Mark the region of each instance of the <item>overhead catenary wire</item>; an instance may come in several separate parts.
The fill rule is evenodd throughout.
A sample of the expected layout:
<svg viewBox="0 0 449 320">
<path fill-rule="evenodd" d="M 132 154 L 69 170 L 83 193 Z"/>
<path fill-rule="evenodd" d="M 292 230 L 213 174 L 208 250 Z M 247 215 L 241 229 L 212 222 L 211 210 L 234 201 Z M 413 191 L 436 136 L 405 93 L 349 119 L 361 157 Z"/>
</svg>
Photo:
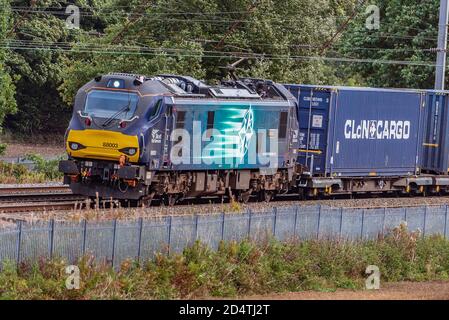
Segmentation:
<svg viewBox="0 0 449 320">
<path fill-rule="evenodd" d="M 257 23 L 257 21 L 247 20 L 243 20 L 215 19 L 193 19 L 167 18 L 163 18 L 153 17 L 158 13 L 152 13 L 148 15 L 150 21 L 162 21 L 168 23 L 186 23 L 190 24 L 195 23 L 206 23 L 211 24 L 222 25 L 236 23 Z M 369 32 L 365 30 L 353 30 L 354 33 L 363 33 L 363 36 L 367 34 L 371 37 L 399 39 L 407 39 L 411 40 L 416 39 L 428 41 L 435 41 L 438 37 L 434 37 L 419 35 L 413 35 L 397 33 L 390 33 L 381 31 Z M 287 25 L 282 27 L 288 30 L 295 30 L 296 27 L 291 26 L 290 23 L 294 20 L 288 19 L 284 19 L 280 18 L 274 20 L 287 23 Z M 143 14 L 135 13 L 126 13 L 127 16 L 133 16 L 135 15 L 140 16 Z M 51 12 L 47 11 L 40 11 L 37 13 L 51 14 Z M 67 16 L 66 12 L 59 12 L 58 10 L 57 14 Z M 81 17 L 84 14 L 80 13 Z M 187 12 L 182 14 L 188 14 Z M 293 21 L 297 22 L 296 20 Z"/>
<path fill-rule="evenodd" d="M 125 47 L 140 49 L 148 48 L 148 46 L 141 43 L 138 46 L 134 45 L 116 45 L 97 43 L 86 43 L 63 41 L 51 42 L 47 41 L 20 39 L 7 39 L 2 42 L 8 44 L 13 44 L 23 46 L 49 46 L 60 47 L 64 46 L 73 47 L 106 47 L 116 46 L 119 48 L 127 48 Z M 400 52 L 435 52 L 435 49 L 424 49 L 402 48 L 387 48 L 365 47 L 350 47 L 347 51 L 377 51 Z M 252 45 L 273 48 L 280 48 L 311 49 L 309 48 L 316 49 L 321 47 L 315 44 L 284 44 L 276 45 L 265 43 L 251 43 Z M 188 40 L 185 42 L 196 43 L 218 43 L 218 40 L 196 39 Z M 252 49 L 249 47 L 242 47 L 241 44 L 233 43 L 228 43 L 227 46 L 234 47 L 239 47 L 239 49 L 248 50 Z M 213 52 L 228 52 L 226 51 L 215 51 Z M 34 35 L 28 34 L 26 35 L 31 37 Z"/>
<path fill-rule="evenodd" d="M 131 15 L 142 15 L 146 16 L 163 15 L 180 15 L 217 16 L 222 16 L 228 14 L 245 14 L 252 13 L 248 10 L 242 11 L 218 11 L 214 12 L 170 11 L 160 12 L 162 11 L 156 11 L 149 13 L 133 13 L 122 11 L 117 11 L 117 9 L 128 9 L 133 7 L 130 5 L 126 6 L 120 5 L 109 5 L 102 7 L 97 7 L 91 6 L 87 7 L 79 6 L 80 11 L 79 15 L 89 15 L 106 14 L 100 11 L 112 11 L 106 13 L 112 15 L 122 15 L 126 16 Z M 17 12 L 38 13 L 49 14 L 68 15 L 65 11 L 66 7 L 62 6 L 49 6 L 41 7 L 19 6 L 12 6 L 10 11 Z M 382 25 L 392 25 L 396 27 L 400 27 L 424 32 L 428 30 L 426 29 L 409 26 L 398 25 L 397 23 L 382 22 Z M 250 20 L 229 20 L 217 19 L 220 21 L 232 23 L 233 22 L 253 22 Z M 154 4 L 151 8 L 162 8 L 167 11 L 167 7 L 160 7 Z M 289 22 L 293 21 L 297 22 L 297 19 L 282 19 Z M 345 15 L 337 18 L 348 19 Z M 362 13 L 364 12 L 360 10 L 358 14 Z M 218 21 L 214 17 L 213 21 Z M 87 9 L 89 11 L 82 11 Z M 433 25 L 429 25 L 430 28 Z"/>
<path fill-rule="evenodd" d="M 221 11 L 213 12 L 154 12 L 147 13 L 141 12 L 110 12 L 106 13 L 85 11 L 80 11 L 79 16 L 92 16 L 104 14 L 108 15 L 127 16 L 133 15 L 134 16 L 144 16 L 152 18 L 156 16 L 178 15 L 185 16 L 212 16 L 214 19 L 200 19 L 202 20 L 188 18 L 184 19 L 175 19 L 172 21 L 177 21 L 210 22 L 214 22 L 233 23 L 237 22 L 242 23 L 257 23 L 253 20 L 235 19 L 223 19 L 222 16 L 228 14 L 246 14 L 251 12 L 247 11 L 225 12 Z M 65 8 L 58 8 L 61 10 L 36 10 L 29 8 L 27 9 L 12 9 L 13 12 L 35 13 L 42 14 L 47 14 L 67 16 L 70 15 L 64 11 Z M 399 25 L 391 23 L 383 22 L 382 25 L 393 25 L 397 27 L 405 27 L 409 29 L 413 29 L 419 31 L 426 31 L 428 30 L 407 26 Z M 280 17 L 278 18 L 269 18 L 272 20 L 278 20 L 291 23 L 292 22 L 298 23 L 297 18 L 287 19 Z M 162 18 L 154 18 L 155 21 Z M 327 20 L 323 16 L 322 20 Z M 345 18 L 343 15 L 339 18 Z M 219 16 L 217 20 L 216 16 Z M 164 18 L 165 21 L 167 18 Z"/>
<path fill-rule="evenodd" d="M 132 47 L 132 49 L 125 46 L 111 47 L 106 44 L 94 46 L 91 44 L 82 44 L 69 42 L 64 49 L 61 41 L 54 44 L 40 44 L 34 46 L 24 40 L 12 40 L 4 46 L 14 50 L 52 50 L 50 49 L 78 52 L 106 53 L 115 52 L 123 54 L 148 54 L 155 51 L 175 52 L 181 50 L 187 51 L 186 49 L 166 48 Z M 370 59 L 362 59 L 350 57 L 328 57 L 324 56 L 286 55 L 271 55 L 264 53 L 241 52 L 239 53 L 223 51 L 212 51 L 202 50 L 202 57 L 208 57 L 203 54 L 208 52 L 215 57 L 229 57 L 236 54 L 238 58 L 244 55 L 250 55 L 254 57 L 261 57 L 267 59 L 290 59 L 315 60 L 342 62 L 378 63 L 389 64 L 407 64 L 414 65 L 433 66 L 434 64 L 424 61 L 417 61 Z M 348 51 L 358 51 L 362 50 L 373 51 L 404 52 L 433 52 L 432 49 L 389 48 L 380 48 L 352 47 L 350 48 L 344 48 Z M 408 35 L 381 33 L 382 32 L 374 33 L 370 32 L 368 36 L 375 37 L 402 39 L 409 39 L 432 40 L 437 39 L 428 37 Z M 172 22 L 201 23 L 208 23 L 212 21 L 218 23 L 253 22 L 246 20 L 225 20 L 221 18 L 207 19 L 187 19 L 173 19 Z M 248 11 L 241 11 L 239 12 L 220 12 L 210 13 L 188 12 L 156 12 L 150 14 L 152 15 L 190 15 L 213 16 L 220 14 L 243 13 L 248 13 Z M 285 46 L 276 44 L 270 47 L 293 48 L 319 48 L 319 44 L 289 44 Z M 29 8 L 12 7 L 17 12 L 24 11 L 36 13 L 51 14 L 51 11 L 39 10 L 36 8 Z M 152 19 L 162 20 L 169 23 L 171 18 L 159 19 L 152 17 Z M 56 13 L 67 15 L 64 11 L 55 11 Z M 286 19 L 274 19 L 287 22 L 292 20 Z M 258 45 L 268 47 L 271 45 L 266 43 Z M 238 48 L 242 50 L 252 50 L 249 48 Z M 229 47 L 233 45 L 229 43 L 225 46 Z M 121 6 L 125 9 L 129 6 Z M 138 15 L 147 13 L 135 13 Z M 235 46 L 241 46 L 241 44 L 235 44 Z M 131 15 L 128 12 L 123 14 Z M 84 50 L 79 48 L 84 46 Z"/>
<path fill-rule="evenodd" d="M 346 49 L 349 51 L 359 51 L 363 50 L 370 51 L 383 51 L 402 52 L 406 51 L 407 52 L 427 52 L 425 51 L 433 52 L 433 49 L 404 48 L 388 48 L 366 47 L 356 47 L 352 46 L 344 49 Z M 251 45 L 256 46 L 275 48 L 280 48 L 313 49 L 317 49 L 322 47 L 317 44 L 275 44 L 265 43 L 251 42 Z M 218 42 L 217 40 L 201 39 L 192 39 L 188 41 L 206 43 L 210 42 L 213 43 Z M 228 43 L 228 45 L 233 45 L 237 46 L 242 44 L 234 43 Z M 336 45 L 332 47 L 337 47 Z"/>
<path fill-rule="evenodd" d="M 226 54 L 222 52 L 204 54 L 198 53 L 188 53 L 186 49 L 165 48 L 151 48 L 146 51 L 139 50 L 135 51 L 107 50 L 93 49 L 63 48 L 41 47 L 20 46 L 0 45 L 0 49 L 23 50 L 41 50 L 80 53 L 116 54 L 129 55 L 143 55 L 158 56 L 181 57 L 212 58 L 239 58 L 246 57 L 263 59 L 268 60 L 293 60 L 316 61 L 344 62 L 351 63 L 391 64 L 402 65 L 409 65 L 435 67 L 435 63 L 423 61 L 386 60 L 384 59 L 372 59 L 350 58 L 343 57 L 311 56 L 287 55 L 247 54 L 249 53 L 232 53 Z M 179 52 L 175 53 L 169 51 Z"/>
<path fill-rule="evenodd" d="M 223 11 L 209 12 L 167 11 L 163 12 L 159 11 L 155 11 L 150 13 L 142 12 L 132 12 L 117 11 L 116 8 L 128 9 L 133 6 L 125 6 L 110 5 L 103 7 L 94 7 L 90 6 L 85 8 L 81 5 L 79 15 L 88 15 L 105 14 L 99 11 L 106 11 L 115 10 L 106 14 L 125 15 L 125 16 L 132 15 L 152 16 L 163 15 L 182 15 L 217 16 L 222 16 L 228 14 L 247 14 L 252 12 L 250 10 L 240 11 Z M 36 13 L 49 14 L 68 15 L 65 11 L 65 7 L 62 6 L 58 7 L 40 7 L 18 6 L 11 7 L 12 12 L 19 12 Z M 254 22 L 251 20 L 245 20 L 237 19 L 239 20 L 218 19 L 214 18 L 213 20 L 207 20 L 207 22 L 212 21 L 218 21 L 230 23 L 239 22 Z M 420 31 L 428 31 L 425 29 L 408 26 L 401 26 L 408 29 L 412 29 Z M 397 27 L 397 23 L 382 22 L 382 25 L 393 25 Z M 298 21 L 295 19 L 280 19 L 289 22 Z M 152 8 L 160 8 L 156 5 L 153 5 Z M 344 15 L 339 18 L 348 19 Z M 83 11 L 83 9 L 87 9 L 92 11 Z M 360 10 L 358 14 L 362 13 L 364 12 Z M 168 8 L 163 7 L 165 11 Z"/>
<path fill-rule="evenodd" d="M 7 39 L 1 43 L 11 45 L 25 47 L 25 46 L 32 47 L 53 47 L 58 48 L 65 47 L 69 48 L 74 47 L 80 47 L 93 49 L 98 48 L 111 48 L 123 50 L 125 49 L 142 50 L 161 49 L 159 48 L 152 48 L 146 45 L 138 44 L 140 45 L 116 45 L 96 43 L 79 43 L 62 41 L 54 42 L 31 40 Z M 348 51 L 358 51 L 362 50 L 369 51 L 404 52 L 435 52 L 433 48 L 427 49 L 392 48 L 381 48 L 353 47 Z M 319 48 L 319 45 L 308 45 L 287 45 L 286 48 L 294 47 L 295 48 Z M 227 47 L 232 47 L 251 52 L 251 48 L 246 48 L 228 43 Z M 200 39 L 202 40 L 188 40 L 187 42 L 195 43 L 196 42 L 210 42 L 214 43 L 218 41 Z M 222 53 L 229 54 L 229 51 L 212 51 L 203 49 L 203 52 Z M 162 48 L 165 50 L 184 50 L 186 49 L 172 48 Z M 270 46 L 272 45 L 264 44 Z"/>
<path fill-rule="evenodd" d="M 135 13 L 116 11 L 106 13 L 109 15 L 128 16 L 132 14 L 137 15 L 153 16 L 180 15 L 187 16 L 191 15 L 195 16 L 222 16 L 228 14 L 244 14 L 251 13 L 248 11 L 227 11 L 205 12 L 192 12 L 174 11 L 160 12 L 160 11 L 148 13 Z M 65 7 L 44 7 L 40 8 L 20 7 L 11 7 L 13 12 L 25 12 L 47 14 L 68 15 L 65 11 Z M 88 16 L 106 14 L 98 11 L 113 10 L 116 8 L 128 9 L 132 6 L 112 6 L 110 7 L 89 7 L 89 9 L 94 11 L 82 11 L 83 7 L 80 7 L 81 10 L 79 14 L 82 16 Z M 429 30 L 420 28 L 410 26 L 406 26 L 395 23 L 382 22 L 381 26 L 390 25 L 404 29 L 425 32 Z M 236 22 L 254 22 L 250 20 L 233 19 L 233 20 L 219 18 L 219 19 L 214 18 L 213 20 L 207 20 L 207 22 L 212 21 L 219 21 L 231 23 Z M 280 19 L 289 22 L 299 22 L 295 19 L 284 19 Z M 338 18 L 346 18 L 344 15 Z M 437 33 L 437 30 L 432 31 Z M 432 25 L 428 26 L 432 28 Z"/>
<path fill-rule="evenodd" d="M 43 46 L 59 48 L 60 47 L 68 47 L 103 48 L 109 48 L 114 47 L 122 49 L 128 48 L 137 50 L 146 49 L 159 49 L 153 47 L 153 48 L 143 44 L 135 45 L 121 45 L 94 43 L 82 43 L 63 41 L 53 42 L 33 40 L 28 40 L 8 39 L 0 42 L 5 44 L 18 46 L 41 47 Z M 417 52 L 434 52 L 434 49 L 419 49 L 397 48 L 377 48 L 357 47 L 353 47 L 349 49 L 358 50 L 367 50 L 400 52 L 404 51 Z M 291 46 L 287 45 L 287 47 L 295 47 L 299 46 L 301 48 L 320 48 L 316 45 L 293 45 Z M 203 52 L 228 53 L 228 51 L 221 51 L 213 50 L 215 51 L 202 50 Z M 172 48 L 162 48 L 168 50 L 184 50 L 186 49 Z M 240 47 L 240 49 L 249 50 L 252 48 Z M 193 39 L 188 41 L 192 43 L 196 43 Z M 217 41 L 210 41 L 213 42 L 219 42 Z M 231 43 L 230 46 L 234 46 Z"/>
</svg>

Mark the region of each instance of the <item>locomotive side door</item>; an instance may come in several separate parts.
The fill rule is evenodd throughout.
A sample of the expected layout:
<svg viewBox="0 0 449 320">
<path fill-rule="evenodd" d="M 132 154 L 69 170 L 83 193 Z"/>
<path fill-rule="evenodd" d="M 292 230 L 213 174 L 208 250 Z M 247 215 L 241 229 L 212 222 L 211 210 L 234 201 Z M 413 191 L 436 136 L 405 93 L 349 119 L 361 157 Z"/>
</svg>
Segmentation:
<svg viewBox="0 0 449 320">
<path fill-rule="evenodd" d="M 168 105 L 164 103 L 163 99 L 161 99 L 156 102 L 152 112 L 149 116 L 148 123 L 149 130 L 148 131 L 148 135 L 143 137 L 145 146 L 147 150 L 149 168 L 158 170 L 159 169 L 168 167 L 169 158 L 168 156 L 169 149 L 172 112 L 172 105 Z"/>
</svg>

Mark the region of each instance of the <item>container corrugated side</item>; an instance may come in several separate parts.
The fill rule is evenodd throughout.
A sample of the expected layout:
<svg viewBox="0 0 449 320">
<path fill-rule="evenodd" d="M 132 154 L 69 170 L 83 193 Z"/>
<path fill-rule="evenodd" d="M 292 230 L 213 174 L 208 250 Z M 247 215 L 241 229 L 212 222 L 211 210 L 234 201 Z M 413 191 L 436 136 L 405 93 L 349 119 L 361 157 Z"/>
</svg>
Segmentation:
<svg viewBox="0 0 449 320">
<path fill-rule="evenodd" d="M 345 88 L 337 90 L 335 98 L 336 102 L 331 113 L 329 128 L 329 151 L 327 155 L 327 174 L 331 176 L 393 176 L 414 175 L 418 169 L 419 161 L 422 106 L 423 93 L 410 90 L 405 91 L 384 89 L 377 91 L 373 89 L 367 90 Z"/>
</svg>

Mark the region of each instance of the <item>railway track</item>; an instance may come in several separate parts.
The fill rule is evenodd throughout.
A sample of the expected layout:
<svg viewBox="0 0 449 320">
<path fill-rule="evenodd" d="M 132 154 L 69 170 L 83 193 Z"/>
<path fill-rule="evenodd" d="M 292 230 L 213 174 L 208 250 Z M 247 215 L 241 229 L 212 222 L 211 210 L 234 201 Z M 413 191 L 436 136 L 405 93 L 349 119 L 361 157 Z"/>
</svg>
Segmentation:
<svg viewBox="0 0 449 320">
<path fill-rule="evenodd" d="M 76 205 L 84 201 L 87 197 L 73 194 L 68 186 L 64 185 L 36 185 L 34 186 L 6 186 L 0 187 L 0 213 L 11 213 L 37 211 L 62 210 L 69 210 L 75 208 Z"/>
<path fill-rule="evenodd" d="M 15 186 L 8 185 L 4 186 L 0 186 L 0 196 L 5 196 L 13 194 L 24 194 L 35 193 L 39 194 L 52 192 L 53 193 L 66 193 L 71 191 L 68 185 L 35 185 L 19 186 Z"/>
<path fill-rule="evenodd" d="M 27 203 L 11 203 L 0 205 L 0 213 L 21 213 L 41 211 L 60 210 L 69 210 L 74 209 L 78 202 L 76 201 L 65 201 L 63 202 L 49 202 Z"/>
<path fill-rule="evenodd" d="M 85 208 L 89 206 L 84 196 L 73 194 L 67 185 L 39 185 L 37 186 L 8 186 L 0 187 L 0 213 L 18 213 L 37 212 L 57 210 L 67 210 Z M 311 205 L 323 205 L 339 207 L 354 208 L 360 207 L 369 208 L 398 207 L 406 207 L 424 204 L 429 205 L 445 205 L 449 204 L 449 197 L 410 198 L 394 197 L 363 197 L 350 199 L 344 196 L 337 196 L 332 199 L 298 201 L 297 196 L 293 195 L 280 195 L 268 204 L 251 201 L 246 205 L 251 208 L 279 206 L 290 204 Z M 210 197 L 203 197 L 199 199 L 186 199 L 171 208 L 163 206 L 159 200 L 155 199 L 152 204 L 150 211 L 176 211 L 186 207 L 196 211 L 201 211 L 202 208 L 221 207 L 221 202 L 218 198 Z M 100 208 L 104 207 L 102 200 L 99 204 Z M 122 208 L 127 208 L 127 204 L 122 204 Z M 229 203 L 229 199 L 225 199 L 225 203 Z M 90 205 L 95 205 L 95 202 L 91 202 Z"/>
<path fill-rule="evenodd" d="M 73 194 L 68 186 L 64 185 L 57 185 L 51 186 L 40 185 L 38 186 L 12 186 L 0 187 L 0 208 L 6 204 L 10 203 L 25 202 L 52 202 L 75 201 L 81 201 L 86 198 L 82 196 Z"/>
</svg>

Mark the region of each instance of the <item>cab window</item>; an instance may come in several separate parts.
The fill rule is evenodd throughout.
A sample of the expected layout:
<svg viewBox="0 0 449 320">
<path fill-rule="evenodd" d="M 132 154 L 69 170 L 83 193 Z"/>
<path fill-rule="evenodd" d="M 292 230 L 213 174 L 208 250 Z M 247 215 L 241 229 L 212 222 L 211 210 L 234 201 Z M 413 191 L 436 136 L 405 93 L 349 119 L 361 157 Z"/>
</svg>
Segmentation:
<svg viewBox="0 0 449 320">
<path fill-rule="evenodd" d="M 94 117 L 103 118 L 115 117 L 129 120 L 134 114 L 136 110 L 139 97 L 134 93 L 103 90 L 94 90 L 88 93 L 84 110 L 84 114 Z"/>
</svg>

